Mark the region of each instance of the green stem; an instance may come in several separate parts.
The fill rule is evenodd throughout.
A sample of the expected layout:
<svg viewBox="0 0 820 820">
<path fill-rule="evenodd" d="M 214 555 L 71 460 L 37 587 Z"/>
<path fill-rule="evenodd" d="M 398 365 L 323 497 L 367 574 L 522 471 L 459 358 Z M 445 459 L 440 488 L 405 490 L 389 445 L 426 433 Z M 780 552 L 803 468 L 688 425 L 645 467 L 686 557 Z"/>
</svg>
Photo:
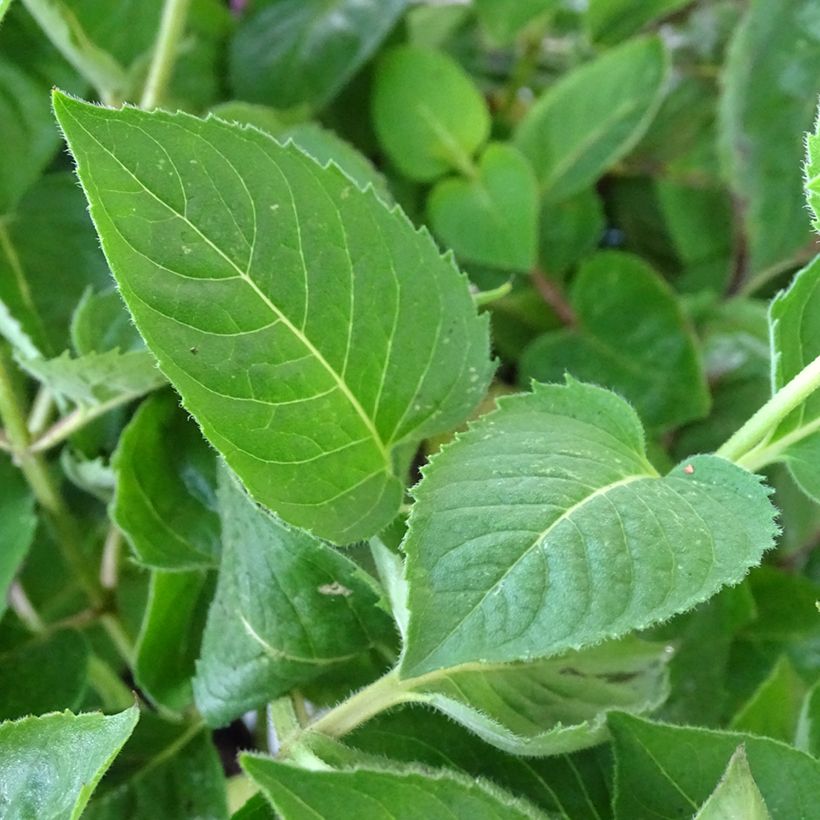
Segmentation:
<svg viewBox="0 0 820 820">
<path fill-rule="evenodd" d="M 787 448 L 820 430 L 820 417 L 810 423 L 799 427 L 768 445 L 764 442 L 749 451 L 736 461 L 739 465 L 752 472 L 757 472 L 770 464 L 779 460 Z"/>
<path fill-rule="evenodd" d="M 135 700 L 135 695 L 113 670 L 110 666 L 93 653 L 89 658 L 88 667 L 88 674 L 89 682 L 102 701 L 104 708 L 108 711 L 121 711 L 133 705 Z"/>
<path fill-rule="evenodd" d="M 761 445 L 783 419 L 799 406 L 816 390 L 820 387 L 820 356 L 818 356 L 781 389 L 762 407 L 732 436 L 716 451 L 716 455 L 732 461 L 739 462 Z"/>
<path fill-rule="evenodd" d="M 148 110 L 158 107 L 170 79 L 176 57 L 179 42 L 185 27 L 188 9 L 190 0 L 165 0 L 160 26 L 146 83 L 139 107 Z"/>
<path fill-rule="evenodd" d="M 29 451 L 30 437 L 27 422 L 27 413 L 18 387 L 15 368 L 6 345 L 0 345 L 0 415 L 14 459 L 27 481 L 37 501 L 46 514 L 54 531 L 57 543 L 67 564 L 75 575 L 94 606 L 101 606 L 103 599 L 94 574 L 90 572 L 83 555 L 81 529 L 65 504 L 56 481 L 48 466 L 41 456 Z"/>
</svg>

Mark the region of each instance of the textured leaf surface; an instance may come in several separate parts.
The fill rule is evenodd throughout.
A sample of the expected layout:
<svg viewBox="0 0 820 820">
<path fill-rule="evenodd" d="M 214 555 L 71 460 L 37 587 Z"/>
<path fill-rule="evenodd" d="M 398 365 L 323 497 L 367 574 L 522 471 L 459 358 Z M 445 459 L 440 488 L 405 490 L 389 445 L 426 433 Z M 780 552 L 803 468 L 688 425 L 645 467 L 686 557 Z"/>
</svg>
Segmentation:
<svg viewBox="0 0 820 820">
<path fill-rule="evenodd" d="M 307 683 L 338 664 L 358 656 L 391 632 L 392 626 L 386 614 L 375 606 L 379 594 L 352 561 L 308 534 L 286 526 L 253 503 L 225 470 L 220 473 L 219 501 L 223 532 L 223 554 L 216 594 L 209 613 L 194 684 L 197 706 L 210 724 L 219 725 L 288 692 L 292 687 Z"/>
<path fill-rule="evenodd" d="M 733 755 L 722 779 L 715 790 L 697 814 L 695 820 L 767 820 L 771 817 L 750 770 L 744 747 L 740 746 Z"/>
<path fill-rule="evenodd" d="M 545 334 L 525 348 L 520 361 L 519 376 L 525 384 L 531 379 L 547 382 L 560 380 L 566 372 L 580 379 L 605 386 L 621 394 L 633 404 L 644 422 L 652 428 L 669 428 L 705 415 L 709 406 L 709 394 L 694 335 L 675 293 L 653 270 L 637 257 L 617 252 L 605 252 L 596 255 L 583 264 L 573 283 L 571 298 L 578 326 Z"/>
<path fill-rule="evenodd" d="M 490 377 L 486 320 L 477 318 L 466 282 L 425 235 L 415 232 L 399 212 L 391 212 L 371 193 L 362 192 L 335 168 L 323 169 L 296 148 L 283 148 L 261 132 L 183 115 L 97 108 L 57 94 L 54 106 L 77 162 L 106 255 L 140 331 L 210 441 L 220 450 L 254 496 L 288 521 L 341 543 L 372 535 L 396 514 L 403 483 L 394 473 L 394 447 L 452 427 L 478 402 Z"/>
<path fill-rule="evenodd" d="M 241 764 L 246 772 L 262 789 L 283 820 L 305 820 L 309 818 L 332 817 L 342 820 L 366 817 L 370 820 L 409 820 L 422 817 L 432 820 L 450 820 L 454 817 L 468 817 L 477 820 L 500 820 L 504 818 L 547 818 L 544 813 L 485 781 L 475 780 L 453 772 L 425 772 L 406 769 L 401 771 L 360 769 L 345 771 L 307 771 L 263 757 L 245 754 L 241 758 Z"/>
<path fill-rule="evenodd" d="M 445 672 L 436 682 L 419 686 L 414 693 L 494 746 L 514 754 L 533 756 L 564 754 L 600 743 L 606 736 L 606 713 L 612 710 L 647 712 L 659 706 L 668 694 L 666 665 L 669 655 L 665 647 L 629 639 L 546 660 L 484 668 L 479 665 Z"/>
<path fill-rule="evenodd" d="M 225 820 L 228 816 L 225 791 L 225 779 L 219 757 L 207 731 L 201 727 L 164 721 L 150 713 L 144 713 L 132 736 L 110 769 L 83 817 L 89 820 L 156 820 L 160 817 L 205 820 Z"/>
<path fill-rule="evenodd" d="M 428 207 L 432 228 L 449 247 L 463 260 L 516 271 L 528 271 L 534 266 L 536 259 L 536 239 L 538 212 L 537 183 L 529 162 L 512 146 L 497 143 L 489 145 L 480 159 L 477 178 L 449 178 L 437 184 L 430 194 Z"/>
<path fill-rule="evenodd" d="M 216 566 L 219 560 L 220 542 L 220 527 L 215 495 L 216 475 L 216 458 L 196 427 L 181 412 L 175 395 L 164 393 L 151 398 L 142 404 L 122 434 L 113 461 L 117 479 L 112 515 L 117 524 L 126 535 L 141 562 L 149 566 L 174 570 Z"/>
<path fill-rule="evenodd" d="M 779 294 L 771 303 L 769 316 L 773 359 L 773 391 L 779 390 L 820 354 L 820 255 L 796 275 L 789 288 Z M 820 502 L 820 400 L 820 391 L 816 391 L 798 408 L 785 419 L 774 433 L 774 439 L 783 449 L 782 455 L 799 486 L 811 497 Z"/>
<path fill-rule="evenodd" d="M 550 201 L 560 201 L 587 187 L 634 145 L 648 126 L 659 104 L 666 73 L 665 49 L 657 38 L 633 40 L 568 73 L 547 90 L 530 110 L 519 126 L 515 138 L 516 144 L 532 162 L 546 198 Z"/>
<path fill-rule="evenodd" d="M 471 172 L 472 156 L 487 139 L 491 127 L 486 103 L 472 80 L 452 58 L 440 52 L 416 46 L 401 46 L 388 51 L 378 64 L 372 101 L 374 124 L 379 140 L 391 160 L 402 173 L 411 179 L 426 182 L 454 169 Z"/>
<path fill-rule="evenodd" d="M 805 172 L 805 187 L 807 202 L 813 214 L 812 224 L 816 231 L 820 233 L 820 117 L 816 120 L 814 130 L 806 136 L 806 147 L 807 145 Z"/>
<path fill-rule="evenodd" d="M 98 713 L 74 715 L 69 712 L 55 713 L 40 717 L 28 717 L 17 721 L 0 724 L 0 812 L 4 817 L 37 818 L 78 818 L 101 777 L 132 732 L 138 720 L 138 709 L 133 707 L 119 714 L 107 716 Z"/>
<path fill-rule="evenodd" d="M 708 798 L 725 771 L 739 744 L 744 744 L 750 771 L 774 820 L 810 820 L 820 798 L 820 761 L 777 741 L 731 732 L 721 732 L 652 723 L 633 716 L 620 714 L 610 716 L 610 729 L 614 737 L 616 798 L 615 803 L 616 816 L 625 820 L 652 820 L 692 816 Z"/>
<path fill-rule="evenodd" d="M 194 672 L 209 605 L 213 596 L 214 578 L 206 573 L 194 570 L 189 572 L 172 572 L 156 571 L 152 573 L 143 622 L 137 644 L 134 671 L 135 679 L 141 690 L 155 702 L 173 711 L 182 711 L 193 703 L 192 679 Z"/>
<path fill-rule="evenodd" d="M 600 388 L 569 381 L 566 386 L 534 384 L 534 393 L 499 400 L 499 410 L 480 421 L 432 460 L 414 494 L 416 499 L 406 540 L 410 619 L 402 676 L 411 676 L 466 662 L 526 660 L 592 644 L 659 622 L 711 596 L 723 585 L 737 583 L 772 544 L 776 529 L 767 490 L 755 476 L 713 455 L 691 458 L 661 479 L 645 457 L 642 427 L 635 413 L 622 399 Z"/>
<path fill-rule="evenodd" d="M 816 103 L 817 77 L 820 72 L 820 6 L 813 0 L 755 0 L 748 5 L 740 25 L 735 30 L 722 76 L 723 93 L 721 98 L 719 124 L 727 175 L 737 196 L 743 204 L 743 216 L 749 244 L 749 266 L 754 273 L 787 260 L 811 240 L 802 193 L 801 162 L 803 155 L 803 134 L 811 128 Z"/>
<path fill-rule="evenodd" d="M 34 509 L 34 499 L 20 471 L 4 453 L 0 457 L 0 618 L 5 611 L 8 591 L 22 561 L 32 542 L 37 524 L 37 519 Z"/>
<path fill-rule="evenodd" d="M 230 56 L 230 75 L 234 89 L 241 98 L 285 108 L 305 104 L 318 108 L 326 102 L 346 83 L 386 36 L 404 10 L 406 0 L 272 0 L 255 3 L 253 13 L 246 14 L 232 40 Z"/>
</svg>

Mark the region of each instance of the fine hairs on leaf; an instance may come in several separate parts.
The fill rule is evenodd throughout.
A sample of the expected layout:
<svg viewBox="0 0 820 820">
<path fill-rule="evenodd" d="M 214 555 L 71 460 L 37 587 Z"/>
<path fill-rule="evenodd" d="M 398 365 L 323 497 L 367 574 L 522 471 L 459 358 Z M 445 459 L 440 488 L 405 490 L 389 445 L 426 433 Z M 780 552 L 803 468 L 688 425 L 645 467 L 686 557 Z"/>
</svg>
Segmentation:
<svg viewBox="0 0 820 820">
<path fill-rule="evenodd" d="M 814 0 L 645 0 L 418 2 L 405 0 L 0 0 L 0 563 L 0 817 L 51 820 L 317 820 L 321 819 L 820 820 L 820 278 L 820 5 Z"/>
</svg>

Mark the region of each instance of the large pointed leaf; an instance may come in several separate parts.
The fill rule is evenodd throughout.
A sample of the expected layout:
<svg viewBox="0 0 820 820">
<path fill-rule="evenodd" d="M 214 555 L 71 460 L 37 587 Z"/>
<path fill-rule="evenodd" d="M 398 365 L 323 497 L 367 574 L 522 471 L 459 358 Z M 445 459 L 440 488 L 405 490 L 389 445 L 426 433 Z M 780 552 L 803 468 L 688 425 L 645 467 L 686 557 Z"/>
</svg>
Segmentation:
<svg viewBox="0 0 820 820">
<path fill-rule="evenodd" d="M 107 716 L 98 713 L 74 715 L 69 712 L 54 713 L 40 717 L 28 717 L 17 721 L 0 724 L 0 816 L 20 818 L 64 818 L 76 820 L 82 812 L 99 780 L 131 733 L 138 719 L 138 709 L 133 707 L 119 714 Z"/>
<path fill-rule="evenodd" d="M 293 687 L 307 683 L 335 666 L 356 657 L 390 634 L 392 627 L 385 612 L 375 606 L 379 598 L 375 589 L 351 560 L 308 534 L 286 526 L 253 503 L 226 470 L 220 472 L 219 501 L 223 532 L 223 554 L 216 595 L 209 613 L 193 687 L 197 705 L 210 724 L 219 725 L 288 692 Z"/>
<path fill-rule="evenodd" d="M 534 393 L 500 400 L 498 411 L 484 418 L 431 461 L 416 492 L 406 544 L 410 618 L 402 676 L 412 676 L 461 663 L 528 659 L 593 644 L 663 620 L 713 595 L 721 586 L 738 582 L 774 542 L 774 510 L 759 479 L 721 458 L 700 455 L 680 465 L 662 479 L 646 459 L 640 420 L 623 400 L 605 390 L 570 380 L 566 386 L 534 384 Z"/>
<path fill-rule="evenodd" d="M 288 521 L 340 543 L 371 535 L 395 516 L 404 484 L 396 474 L 394 446 L 451 428 L 478 402 L 491 374 L 486 320 L 477 317 L 466 283 L 425 234 L 416 232 L 399 211 L 391 211 L 371 192 L 362 192 L 335 167 L 322 168 L 293 146 L 283 147 L 259 131 L 185 115 L 97 108 L 56 93 L 54 107 L 76 159 L 106 255 L 140 331 L 210 441 L 222 452 L 254 496 Z"/>
<path fill-rule="evenodd" d="M 241 764 L 247 773 L 259 786 L 284 820 L 306 820 L 312 818 L 387 820 L 451 820 L 455 817 L 477 820 L 547 818 L 546 814 L 486 781 L 478 780 L 450 771 L 428 772 L 416 768 L 394 769 L 356 769 L 337 771 L 308 771 L 261 756 L 245 754 L 241 758 Z"/>
</svg>

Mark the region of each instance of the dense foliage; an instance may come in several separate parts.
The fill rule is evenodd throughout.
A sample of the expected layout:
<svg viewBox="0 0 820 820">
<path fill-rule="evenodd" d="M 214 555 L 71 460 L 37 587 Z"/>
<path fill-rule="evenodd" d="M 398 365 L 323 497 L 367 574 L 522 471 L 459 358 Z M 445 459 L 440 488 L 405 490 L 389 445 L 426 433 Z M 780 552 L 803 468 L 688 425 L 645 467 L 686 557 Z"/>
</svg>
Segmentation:
<svg viewBox="0 0 820 820">
<path fill-rule="evenodd" d="M 820 231 L 820 137 L 812 128 L 820 75 L 820 7 L 815 0 L 476 0 L 472 3 L 384 0 L 0 0 L 0 811 L 3 818 L 453 818 L 820 818 L 820 268 L 812 226 Z"/>
</svg>

